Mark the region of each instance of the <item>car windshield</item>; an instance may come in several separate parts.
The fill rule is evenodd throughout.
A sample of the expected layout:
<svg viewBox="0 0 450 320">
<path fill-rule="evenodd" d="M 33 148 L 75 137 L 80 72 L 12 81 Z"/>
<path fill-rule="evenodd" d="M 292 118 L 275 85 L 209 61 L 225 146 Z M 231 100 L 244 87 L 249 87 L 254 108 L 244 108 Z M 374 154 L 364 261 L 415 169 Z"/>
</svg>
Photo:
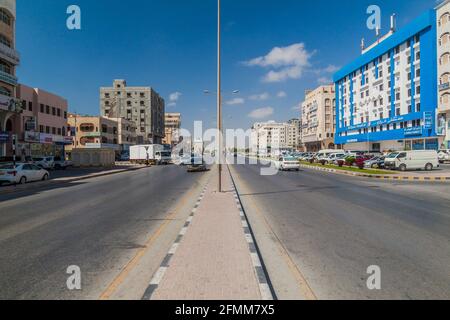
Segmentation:
<svg viewBox="0 0 450 320">
<path fill-rule="evenodd" d="M 395 158 L 400 154 L 397 152 L 393 153 L 392 153 L 387 156 L 387 158 Z"/>
</svg>

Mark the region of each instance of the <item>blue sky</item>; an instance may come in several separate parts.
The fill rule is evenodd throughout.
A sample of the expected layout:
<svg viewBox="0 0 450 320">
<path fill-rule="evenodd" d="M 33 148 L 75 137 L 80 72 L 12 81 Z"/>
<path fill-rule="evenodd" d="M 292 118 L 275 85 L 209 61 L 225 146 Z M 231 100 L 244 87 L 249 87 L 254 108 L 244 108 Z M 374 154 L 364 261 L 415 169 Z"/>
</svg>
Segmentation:
<svg viewBox="0 0 450 320">
<path fill-rule="evenodd" d="M 183 116 L 183 127 L 190 129 L 194 120 L 202 120 L 205 127 L 215 126 L 215 96 L 202 93 L 206 89 L 216 91 L 216 0 L 70 0 L 28 0 L 17 3 L 17 47 L 23 59 L 17 73 L 21 83 L 51 91 L 68 99 L 71 112 L 99 114 L 99 87 L 111 85 L 114 78 L 126 79 L 129 85 L 153 86 L 166 100 L 166 111 L 181 112 Z M 343 66 L 359 55 L 360 38 L 365 37 L 367 43 L 374 41 L 374 33 L 366 28 L 366 8 L 372 4 L 380 5 L 382 12 L 382 32 L 388 32 L 390 14 L 396 12 L 398 28 L 403 26 L 425 10 L 436 6 L 436 0 L 410 0 L 390 1 L 342 0 L 338 1 L 322 0 L 311 1 L 297 0 L 222 0 L 224 121 L 227 127 L 248 128 L 253 122 L 269 120 L 283 121 L 300 115 L 296 108 L 304 97 L 304 91 L 330 79 L 333 70 Z M 69 31 L 66 27 L 66 8 L 72 4 L 79 5 L 82 11 L 82 31 Z M 241 90 L 238 95 L 231 95 L 233 90 Z"/>
</svg>

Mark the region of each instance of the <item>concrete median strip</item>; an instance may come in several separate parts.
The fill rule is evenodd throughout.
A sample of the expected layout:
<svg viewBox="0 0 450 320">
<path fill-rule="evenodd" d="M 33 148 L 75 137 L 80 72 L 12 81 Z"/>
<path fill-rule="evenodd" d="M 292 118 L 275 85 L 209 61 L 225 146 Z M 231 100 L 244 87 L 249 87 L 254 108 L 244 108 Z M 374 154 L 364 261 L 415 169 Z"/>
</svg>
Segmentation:
<svg viewBox="0 0 450 320">
<path fill-rule="evenodd" d="M 184 225 L 178 235 L 174 243 L 154 274 L 142 298 L 144 300 L 273 300 L 274 298 L 264 267 L 237 193 L 228 171 L 223 173 L 225 189 L 224 193 L 218 193 L 211 182 L 207 185 L 200 195 Z"/>
<path fill-rule="evenodd" d="M 318 167 L 319 166 L 312 166 L 301 164 L 300 167 L 305 169 L 309 169 L 319 171 L 351 176 L 356 177 L 362 177 L 376 179 L 384 180 L 401 181 L 419 181 L 434 182 L 432 181 L 439 182 L 450 182 L 450 176 L 427 176 L 407 175 L 403 176 L 397 175 L 381 175 L 367 174 L 347 171 L 335 169 Z"/>
</svg>

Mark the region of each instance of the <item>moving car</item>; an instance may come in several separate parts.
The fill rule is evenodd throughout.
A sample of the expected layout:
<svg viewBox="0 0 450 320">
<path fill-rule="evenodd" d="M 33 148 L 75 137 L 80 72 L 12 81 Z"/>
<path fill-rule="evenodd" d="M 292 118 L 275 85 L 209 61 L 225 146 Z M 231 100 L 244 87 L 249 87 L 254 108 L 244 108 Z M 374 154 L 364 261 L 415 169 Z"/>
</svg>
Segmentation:
<svg viewBox="0 0 450 320">
<path fill-rule="evenodd" d="M 20 163 L 15 166 L 15 168 L 13 164 L 8 164 L 0 165 L 0 183 L 19 184 L 24 184 L 28 182 L 37 181 L 41 181 L 46 180 L 50 177 L 49 172 L 36 165 L 32 164 L 24 163 Z"/>
<path fill-rule="evenodd" d="M 427 171 L 431 171 L 435 168 L 439 167 L 438 153 L 433 150 L 417 150 L 415 151 L 409 151 L 395 152 L 388 155 L 385 160 L 385 167 L 389 169 L 404 171 L 409 170 L 419 169 L 423 169 Z"/>
<path fill-rule="evenodd" d="M 45 157 L 33 157 L 32 159 L 35 165 L 36 165 L 41 168 L 48 170 L 50 170 L 54 169 L 55 165 L 55 161 L 53 156 L 49 156 Z"/>
<path fill-rule="evenodd" d="M 201 172 L 206 171 L 208 170 L 205 162 L 202 156 L 192 156 L 190 159 L 190 164 L 189 162 L 187 171 L 190 172 Z"/>
<path fill-rule="evenodd" d="M 285 157 L 280 157 L 278 162 L 276 162 L 277 169 L 281 171 L 290 170 L 300 171 L 300 165 L 298 160 L 297 159 L 297 158 L 289 156 L 283 156 Z"/>
</svg>

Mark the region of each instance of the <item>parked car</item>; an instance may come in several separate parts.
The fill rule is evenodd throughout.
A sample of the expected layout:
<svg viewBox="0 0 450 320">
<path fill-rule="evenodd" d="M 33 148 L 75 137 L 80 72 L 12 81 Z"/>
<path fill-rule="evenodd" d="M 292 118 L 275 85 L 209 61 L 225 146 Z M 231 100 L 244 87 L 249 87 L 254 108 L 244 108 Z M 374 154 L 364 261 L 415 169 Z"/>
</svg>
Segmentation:
<svg viewBox="0 0 450 320">
<path fill-rule="evenodd" d="M 359 155 L 361 156 L 356 156 L 355 159 L 354 165 L 360 168 L 363 168 L 365 166 L 365 162 L 368 160 L 370 160 L 370 157 L 368 156 Z"/>
<path fill-rule="evenodd" d="M 71 161 L 69 161 L 59 157 L 55 157 L 54 160 L 54 169 L 59 170 L 65 170 L 68 168 L 73 166 L 73 162 Z"/>
<path fill-rule="evenodd" d="M 366 161 L 365 162 L 365 166 L 369 168 L 384 168 L 385 164 L 384 165 L 385 159 L 385 157 L 383 156 L 376 156 Z"/>
<path fill-rule="evenodd" d="M 331 163 L 337 165 L 339 165 L 339 161 L 345 162 L 346 155 L 344 154 L 337 154 L 333 156 L 332 161 Z"/>
<path fill-rule="evenodd" d="M 421 169 L 431 171 L 435 168 L 439 168 L 439 160 L 437 151 L 431 150 L 417 150 L 415 151 L 410 151 L 396 152 L 392 153 L 386 157 L 385 162 L 385 167 L 390 169 L 404 171 L 408 170 Z"/>
<path fill-rule="evenodd" d="M 35 165 L 44 169 L 49 170 L 54 169 L 55 165 L 54 157 L 52 156 L 49 156 L 45 157 L 33 157 L 32 159 Z"/>
<path fill-rule="evenodd" d="M 438 155 L 440 164 L 441 163 L 450 162 L 450 149 L 441 149 L 443 150 L 439 150 Z"/>
<path fill-rule="evenodd" d="M 343 151 L 336 151 L 338 152 L 333 152 L 328 154 L 328 156 L 322 157 L 323 158 L 319 159 L 320 162 L 320 160 L 324 161 L 325 164 L 332 163 L 334 163 L 338 156 L 339 157 L 345 157 L 345 152 Z"/>
<path fill-rule="evenodd" d="M 24 184 L 28 182 L 36 181 L 47 180 L 50 176 L 49 172 L 36 165 L 27 163 L 20 163 L 15 166 L 15 168 L 13 164 L 8 164 L 0 165 L 0 183 L 19 184 Z"/>
<path fill-rule="evenodd" d="M 278 170 L 283 171 L 288 170 L 292 170 L 299 171 L 300 169 L 300 164 L 297 158 L 289 156 L 283 156 L 279 158 L 280 159 L 276 162 L 276 166 Z"/>
</svg>

